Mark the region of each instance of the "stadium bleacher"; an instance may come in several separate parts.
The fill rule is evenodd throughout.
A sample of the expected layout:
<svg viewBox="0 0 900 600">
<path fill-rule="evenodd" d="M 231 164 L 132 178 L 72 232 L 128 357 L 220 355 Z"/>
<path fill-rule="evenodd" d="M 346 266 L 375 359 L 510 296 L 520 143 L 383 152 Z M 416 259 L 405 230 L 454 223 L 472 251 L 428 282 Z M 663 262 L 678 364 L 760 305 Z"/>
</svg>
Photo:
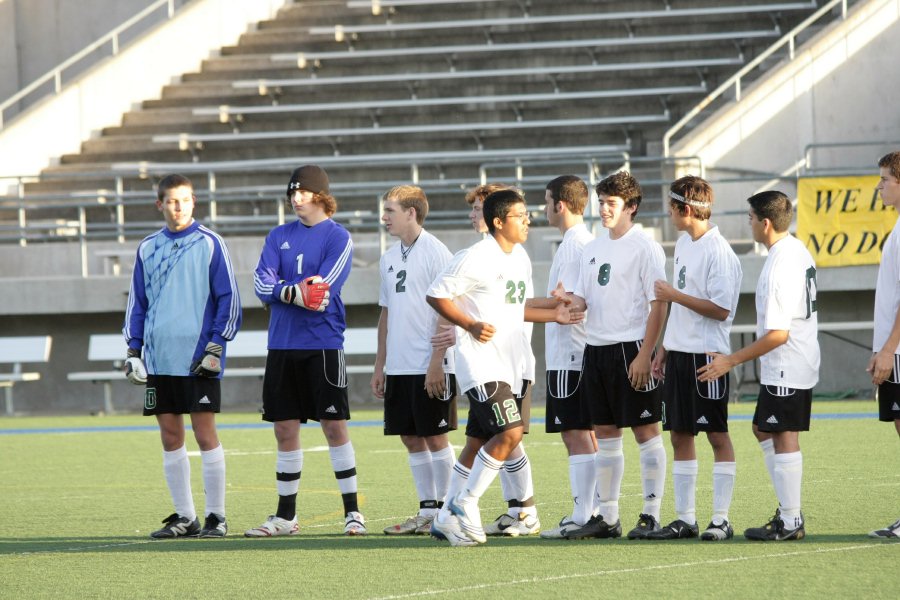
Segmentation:
<svg viewBox="0 0 900 600">
<path fill-rule="evenodd" d="M 708 0 L 680 2 L 661 8 L 659 2 L 607 2 L 599 12 L 596 3 L 579 0 L 563 3 L 535 0 L 527 4 L 501 0 L 479 3 L 415 2 L 381 3 L 381 15 L 372 14 L 371 3 L 295 2 L 242 37 L 240 43 L 205 61 L 202 69 L 165 88 L 160 99 L 148 99 L 141 108 L 124 115 L 121 126 L 108 128 L 98 138 L 84 141 L 81 154 L 65 156 L 38 181 L 25 184 L 26 195 L 97 190 L 146 191 L 148 171 L 122 174 L 118 182 L 101 173 L 123 163 L 203 164 L 302 156 L 312 160 L 328 157 L 333 180 L 371 188 L 371 194 L 347 198 L 341 208 L 371 211 L 377 190 L 408 179 L 414 170 L 424 179 L 479 182 L 482 150 L 541 148 L 546 159 L 555 149 L 581 145 L 622 148 L 635 157 L 653 153 L 666 127 L 703 97 L 705 92 L 814 10 L 816 2 L 737 2 L 726 5 Z M 215 171 L 216 191 L 280 185 L 284 173 L 246 170 Z M 412 165 L 367 165 L 351 158 L 377 154 L 429 155 L 434 159 Z M 459 198 L 460 186 L 434 193 L 435 208 L 451 207 Z M 440 160 L 440 154 L 459 155 L 471 151 L 472 161 Z M 199 189 L 210 185 L 205 174 L 195 172 Z M 570 163 L 581 174 L 588 155 Z M 335 26 L 343 27 L 343 40 L 335 41 Z"/>
</svg>

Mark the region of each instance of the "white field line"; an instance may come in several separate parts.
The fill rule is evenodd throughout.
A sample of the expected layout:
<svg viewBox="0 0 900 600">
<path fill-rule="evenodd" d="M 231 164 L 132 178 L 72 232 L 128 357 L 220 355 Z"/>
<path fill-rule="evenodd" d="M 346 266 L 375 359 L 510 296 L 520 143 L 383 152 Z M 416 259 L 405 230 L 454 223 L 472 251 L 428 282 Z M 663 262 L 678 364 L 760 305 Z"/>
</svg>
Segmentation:
<svg viewBox="0 0 900 600">
<path fill-rule="evenodd" d="M 510 581 L 501 581 L 490 583 L 464 586 L 452 588 L 425 590 L 408 594 L 372 597 L 366 600 L 394 600 L 444 594 L 456 594 L 509 586 L 563 581 L 573 579 L 635 573 L 673 569 L 678 569 L 743 562 L 754 560 L 764 560 L 826 553 L 889 548 L 895 550 L 900 547 L 900 543 L 881 544 L 875 543 L 836 548 L 820 549 L 778 553 L 756 556 L 746 556 L 699 561 L 660 565 L 647 565 L 639 567 L 619 569 L 603 570 L 565 575 L 527 578 Z"/>
</svg>

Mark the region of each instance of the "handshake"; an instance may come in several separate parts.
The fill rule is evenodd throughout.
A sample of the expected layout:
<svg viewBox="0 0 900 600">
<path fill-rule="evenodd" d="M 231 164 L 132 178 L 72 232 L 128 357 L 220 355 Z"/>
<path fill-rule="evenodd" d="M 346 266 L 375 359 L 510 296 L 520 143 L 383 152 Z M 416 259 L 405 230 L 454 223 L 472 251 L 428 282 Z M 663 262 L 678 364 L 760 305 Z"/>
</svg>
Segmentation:
<svg viewBox="0 0 900 600">
<path fill-rule="evenodd" d="M 280 296 L 281 301 L 286 304 L 293 304 L 306 309 L 319 312 L 323 312 L 330 303 L 330 285 L 317 275 L 306 278 L 298 284 L 288 285 L 284 286 L 281 291 Z"/>
</svg>

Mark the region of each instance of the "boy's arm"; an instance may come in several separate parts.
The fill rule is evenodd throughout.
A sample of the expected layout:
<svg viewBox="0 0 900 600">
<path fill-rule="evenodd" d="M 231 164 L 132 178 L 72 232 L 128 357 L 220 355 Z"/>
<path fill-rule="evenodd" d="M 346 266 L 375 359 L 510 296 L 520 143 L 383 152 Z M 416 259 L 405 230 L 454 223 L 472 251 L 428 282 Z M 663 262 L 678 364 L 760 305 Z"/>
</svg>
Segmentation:
<svg viewBox="0 0 900 600">
<path fill-rule="evenodd" d="M 374 372 L 370 382 L 370 386 L 374 396 L 380 399 L 384 399 L 385 380 L 384 369 L 386 361 L 386 349 L 387 331 L 388 311 L 387 307 L 382 306 L 377 327 L 377 348 L 374 366 Z"/>
<path fill-rule="evenodd" d="M 748 361 L 753 360 L 768 353 L 787 342 L 789 338 L 789 330 L 768 330 L 764 335 L 752 343 L 728 355 L 716 353 L 707 353 L 713 357 L 713 361 L 697 370 L 699 381 L 704 382 L 714 380 L 724 375 L 734 367 Z"/>
<path fill-rule="evenodd" d="M 492 325 L 483 322 L 477 321 L 462 311 L 451 299 L 426 296 L 426 300 L 431 307 L 442 317 L 449 322 L 464 329 L 478 341 L 484 343 L 490 340 L 493 336 L 496 330 Z"/>
<path fill-rule="evenodd" d="M 900 343 L 900 309 L 898 311 L 889 336 L 883 347 L 875 354 L 871 358 L 866 370 L 872 375 L 872 381 L 874 385 L 879 385 L 885 381 L 890 375 L 893 369 L 894 363 L 894 355 L 897 348 Z"/>
<path fill-rule="evenodd" d="M 704 317 L 720 321 L 725 321 L 728 317 L 730 313 L 729 309 L 719 306 L 710 300 L 698 298 L 679 291 L 664 280 L 657 280 L 654 285 L 654 291 L 657 299 L 667 302 L 673 302 L 681 305 L 699 314 Z"/>
<path fill-rule="evenodd" d="M 427 394 L 433 398 L 442 398 L 445 392 L 445 380 L 443 367 L 444 357 L 448 347 L 433 347 L 425 379 L 424 386 Z M 436 325 L 435 333 L 436 335 L 442 331 L 444 326 L 448 325 L 447 321 L 439 316 Z"/>
<path fill-rule="evenodd" d="M 634 389 L 639 389 L 645 386 L 649 382 L 651 371 L 651 360 L 655 346 L 659 340 L 666 319 L 668 304 L 660 299 L 650 301 L 650 311 L 647 322 L 644 339 L 635 360 L 629 365 L 628 370 L 629 381 Z"/>
</svg>

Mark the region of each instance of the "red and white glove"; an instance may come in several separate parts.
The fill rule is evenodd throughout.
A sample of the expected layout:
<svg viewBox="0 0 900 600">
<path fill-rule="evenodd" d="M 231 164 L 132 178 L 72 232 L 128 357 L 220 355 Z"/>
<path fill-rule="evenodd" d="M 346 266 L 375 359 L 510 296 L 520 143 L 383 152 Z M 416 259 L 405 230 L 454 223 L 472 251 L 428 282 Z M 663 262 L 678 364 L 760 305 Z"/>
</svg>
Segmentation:
<svg viewBox="0 0 900 600">
<path fill-rule="evenodd" d="M 330 285 L 321 278 L 319 275 L 309 277 L 297 284 L 286 286 L 281 290 L 281 301 L 288 304 L 293 304 L 312 311 L 323 312 L 330 302 Z"/>
</svg>

